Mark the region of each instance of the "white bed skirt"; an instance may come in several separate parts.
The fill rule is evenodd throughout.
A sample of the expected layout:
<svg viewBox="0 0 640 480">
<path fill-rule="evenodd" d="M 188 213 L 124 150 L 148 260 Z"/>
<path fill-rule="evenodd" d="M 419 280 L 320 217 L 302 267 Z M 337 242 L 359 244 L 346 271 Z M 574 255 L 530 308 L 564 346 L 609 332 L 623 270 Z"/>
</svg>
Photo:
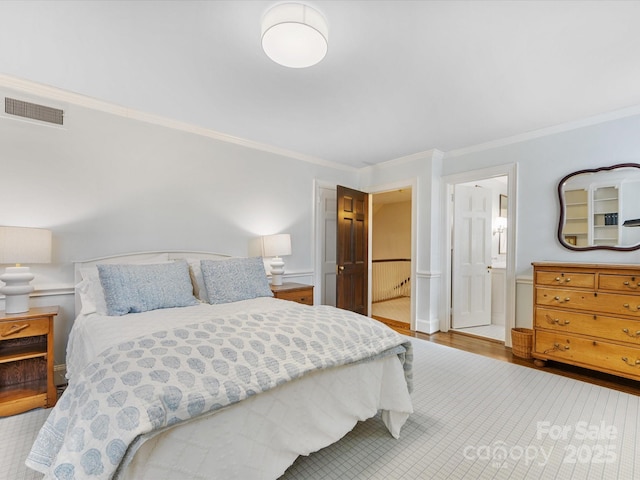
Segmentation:
<svg viewBox="0 0 640 480">
<path fill-rule="evenodd" d="M 390 356 L 376 361 L 344 366 L 311 374 L 203 418 L 171 428 L 146 441 L 137 452 L 131 462 L 119 478 L 130 480 L 150 479 L 157 480 L 193 479 L 212 480 L 219 479 L 230 480 L 275 479 L 281 476 L 299 455 L 307 455 L 337 441 L 352 429 L 356 423 L 374 416 L 378 410 L 383 410 L 383 420 L 392 435 L 397 438 L 404 423 L 413 410 L 404 375 L 403 368 L 397 356 Z"/>
</svg>

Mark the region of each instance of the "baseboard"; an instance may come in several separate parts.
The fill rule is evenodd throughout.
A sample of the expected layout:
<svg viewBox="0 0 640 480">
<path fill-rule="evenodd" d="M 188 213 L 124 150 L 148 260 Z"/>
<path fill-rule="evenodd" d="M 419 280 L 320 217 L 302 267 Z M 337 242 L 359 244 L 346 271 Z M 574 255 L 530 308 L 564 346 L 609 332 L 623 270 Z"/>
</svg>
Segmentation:
<svg viewBox="0 0 640 480">
<path fill-rule="evenodd" d="M 61 364 L 57 365 L 54 365 L 54 382 L 56 386 L 64 385 L 67 384 L 66 373 L 66 364 Z"/>
<path fill-rule="evenodd" d="M 438 319 L 432 319 L 430 320 L 417 318 L 416 321 L 415 330 L 424 333 L 431 334 L 436 332 L 440 330 L 440 323 Z"/>
</svg>

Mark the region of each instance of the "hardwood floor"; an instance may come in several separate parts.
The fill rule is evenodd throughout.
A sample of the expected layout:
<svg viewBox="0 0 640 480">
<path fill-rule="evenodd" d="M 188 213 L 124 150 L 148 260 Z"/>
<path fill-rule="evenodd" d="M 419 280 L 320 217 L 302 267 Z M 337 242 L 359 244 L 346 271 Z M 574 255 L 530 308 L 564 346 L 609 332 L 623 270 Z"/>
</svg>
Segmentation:
<svg viewBox="0 0 640 480">
<path fill-rule="evenodd" d="M 510 348 L 505 347 L 503 343 L 458 332 L 438 332 L 430 335 L 410 330 L 408 324 L 379 317 L 374 317 L 400 333 L 409 336 L 440 344 L 523 366 L 537 369 L 605 387 L 635 395 L 640 395 L 640 382 L 625 378 L 555 362 L 547 362 L 546 367 L 536 367 L 533 363 L 533 359 L 524 359 L 514 356 Z"/>
</svg>

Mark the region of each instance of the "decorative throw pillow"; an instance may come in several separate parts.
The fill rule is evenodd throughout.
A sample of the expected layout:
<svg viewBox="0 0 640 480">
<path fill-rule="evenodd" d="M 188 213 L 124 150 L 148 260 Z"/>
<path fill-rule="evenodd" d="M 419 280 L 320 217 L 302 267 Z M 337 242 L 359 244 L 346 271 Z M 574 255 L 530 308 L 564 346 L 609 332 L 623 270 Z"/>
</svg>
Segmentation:
<svg viewBox="0 0 640 480">
<path fill-rule="evenodd" d="M 87 315 L 94 313 L 101 315 L 107 315 L 107 308 L 103 288 L 100 281 L 97 266 L 94 265 L 89 267 L 82 267 L 78 269 L 81 280 L 76 286 L 76 290 L 80 296 L 81 306 L 80 314 Z M 142 255 L 142 258 L 135 260 L 128 260 L 126 264 L 157 264 L 170 262 L 169 258 L 167 253 L 150 253 Z"/>
<path fill-rule="evenodd" d="M 201 260 L 201 268 L 209 304 L 220 304 L 261 297 L 272 297 L 273 293 L 270 288 L 263 262 L 261 257 L 253 257 L 249 258 L 233 258 L 221 260 Z"/>
<path fill-rule="evenodd" d="M 196 305 L 200 302 L 194 297 L 188 264 L 184 261 L 176 261 L 171 263 L 161 264 L 135 265 L 101 264 L 97 265 L 100 279 L 104 292 L 108 316 L 116 316 L 164 308 L 180 307 Z"/>
</svg>

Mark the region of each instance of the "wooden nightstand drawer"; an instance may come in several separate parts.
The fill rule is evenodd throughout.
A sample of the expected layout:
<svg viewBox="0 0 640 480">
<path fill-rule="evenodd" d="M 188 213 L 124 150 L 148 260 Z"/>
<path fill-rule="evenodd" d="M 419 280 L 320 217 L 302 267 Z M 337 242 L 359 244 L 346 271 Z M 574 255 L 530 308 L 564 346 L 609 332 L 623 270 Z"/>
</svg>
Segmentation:
<svg viewBox="0 0 640 480">
<path fill-rule="evenodd" d="M 270 286 L 275 298 L 292 301 L 302 304 L 310 305 L 314 305 L 313 292 L 313 286 L 304 284 L 292 283 L 284 283 L 283 285 L 277 286 Z"/>
<path fill-rule="evenodd" d="M 58 313 L 58 307 L 31 308 L 27 313 L 9 314 L 0 311 L 0 417 L 12 415 L 36 408 L 47 408 L 55 405 L 57 398 L 56 390 L 53 379 L 54 356 L 53 347 L 53 319 Z"/>
<path fill-rule="evenodd" d="M 49 331 L 49 322 L 48 318 L 33 318 L 35 319 L 30 319 L 11 321 L 3 321 L 0 325 L 0 341 L 16 338 L 21 338 L 47 334 Z"/>
</svg>

